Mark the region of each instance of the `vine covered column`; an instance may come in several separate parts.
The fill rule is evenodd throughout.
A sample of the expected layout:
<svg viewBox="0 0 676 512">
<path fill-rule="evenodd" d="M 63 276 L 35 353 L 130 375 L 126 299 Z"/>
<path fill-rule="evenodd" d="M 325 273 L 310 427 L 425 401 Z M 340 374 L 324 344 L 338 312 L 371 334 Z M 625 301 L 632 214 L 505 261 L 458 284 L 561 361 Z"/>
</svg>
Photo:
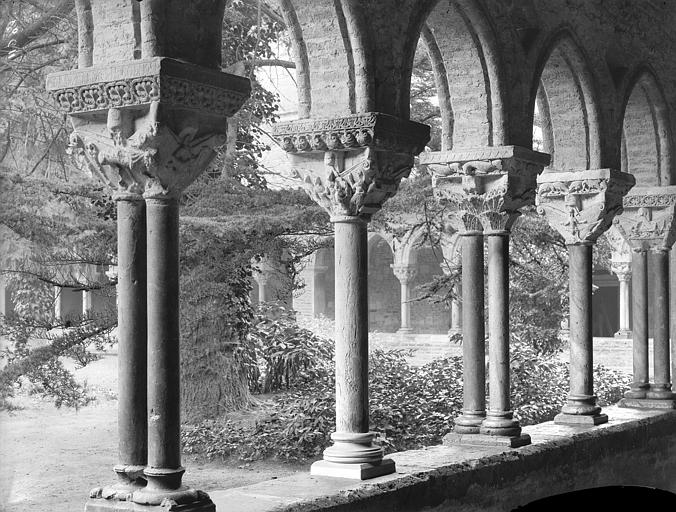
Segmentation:
<svg viewBox="0 0 676 512">
<path fill-rule="evenodd" d="M 610 227 L 614 219 L 622 210 L 622 199 L 636 182 L 630 174 L 608 169 L 575 172 L 556 172 L 546 173 L 538 177 L 538 191 L 537 195 L 538 211 L 546 217 L 550 225 L 563 236 L 569 252 L 570 386 L 567 402 L 555 419 L 556 423 L 574 425 L 595 425 L 607 422 L 608 418 L 597 404 L 593 389 L 592 287 L 592 256 L 593 246 L 598 237 Z"/>
<path fill-rule="evenodd" d="M 521 434 L 519 422 L 513 418 L 510 403 L 509 340 L 509 232 L 522 207 L 534 203 L 537 176 L 549 162 L 549 156 L 516 146 L 503 146 L 463 152 L 429 153 L 422 156 L 420 161 L 433 170 L 433 187 L 436 195 L 448 208 L 448 222 L 462 236 L 463 370 L 463 413 L 455 422 L 454 431 L 443 439 L 448 444 L 457 442 L 519 446 L 530 443 L 530 436 Z M 484 237 L 488 242 L 488 293 L 489 361 L 489 406 L 486 412 L 485 387 L 484 281 Z"/>
<path fill-rule="evenodd" d="M 633 249 L 633 307 L 634 377 L 631 387 L 619 405 L 627 407 L 676 409 L 676 401 L 672 388 L 671 356 L 669 343 L 670 333 L 670 290 L 669 253 L 676 237 L 676 186 L 662 187 L 636 187 L 623 199 L 624 213 L 615 220 L 617 230 Z M 649 324 L 652 330 L 654 359 L 653 364 L 654 381 L 649 383 L 649 351 L 648 328 Z M 653 296 L 652 308 L 648 307 L 651 292 Z"/>
<path fill-rule="evenodd" d="M 275 125 L 274 136 L 289 154 L 295 174 L 310 197 L 329 213 L 335 230 L 336 406 L 336 430 L 331 436 L 333 444 L 324 451 L 323 460 L 313 463 L 311 474 L 357 479 L 366 479 L 395 472 L 395 466 L 391 459 L 385 459 L 382 447 L 374 443 L 375 434 L 369 430 L 368 385 L 368 348 L 367 225 L 373 213 L 379 210 L 384 202 L 396 193 L 400 180 L 408 175 L 413 165 L 413 156 L 421 152 L 429 138 L 429 127 L 383 114 L 373 112 L 325 120 L 305 120 Z"/>
<path fill-rule="evenodd" d="M 180 401 L 178 285 L 179 271 L 178 199 L 183 190 L 208 166 L 216 155 L 216 149 L 224 144 L 228 118 L 240 108 L 251 92 L 248 79 L 166 57 L 153 57 L 113 63 L 49 75 L 47 85 L 60 107 L 69 114 L 73 127 L 69 147 L 89 173 L 117 192 L 119 297 L 118 301 L 120 340 L 119 354 L 120 400 L 118 419 L 120 430 L 120 459 L 115 467 L 119 483 L 94 489 L 85 507 L 86 511 L 129 510 L 150 510 L 213 511 L 214 506 L 207 494 L 182 485 L 180 441 Z"/>
</svg>

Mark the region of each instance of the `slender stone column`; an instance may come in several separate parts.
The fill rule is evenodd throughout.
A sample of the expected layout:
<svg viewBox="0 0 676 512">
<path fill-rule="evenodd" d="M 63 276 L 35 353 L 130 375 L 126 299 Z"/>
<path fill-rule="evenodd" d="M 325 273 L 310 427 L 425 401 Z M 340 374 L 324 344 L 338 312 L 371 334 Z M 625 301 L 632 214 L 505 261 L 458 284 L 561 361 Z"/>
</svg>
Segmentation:
<svg viewBox="0 0 676 512">
<path fill-rule="evenodd" d="M 672 409 L 676 408 L 676 395 L 672 394 L 669 339 L 670 330 L 669 250 L 676 238 L 676 186 L 661 187 L 636 187 L 623 199 L 624 213 L 615 220 L 617 230 L 633 249 L 634 343 L 634 382 L 619 405 L 626 407 Z M 654 356 L 654 382 L 648 385 L 648 321 L 652 324 Z M 648 306 L 648 294 L 653 293 L 653 304 L 650 310 Z"/>
<path fill-rule="evenodd" d="M 568 245 L 569 259 L 569 300 L 570 334 L 569 340 L 570 350 L 570 390 L 566 404 L 563 406 L 561 414 L 555 417 L 555 422 L 564 424 L 577 423 L 587 423 L 591 421 L 594 425 L 607 422 L 607 415 L 601 413 L 601 408 L 596 405 L 596 397 L 593 392 L 593 347 L 592 324 L 592 255 L 593 243 L 589 241 Z"/>
<path fill-rule="evenodd" d="M 391 267 L 401 286 L 401 324 L 398 333 L 403 334 L 407 334 L 413 331 L 411 324 L 410 295 L 410 285 L 418 271 L 413 266 L 402 266 L 392 264 Z"/>
<path fill-rule="evenodd" d="M 546 216 L 549 224 L 563 236 L 569 251 L 569 303 L 570 389 L 567 401 L 560 414 L 555 417 L 554 423 L 576 425 L 596 425 L 607 422 L 608 418 L 597 405 L 593 389 L 592 287 L 592 253 L 594 241 L 610 227 L 616 214 L 621 210 L 623 198 L 635 183 L 633 176 L 611 169 L 601 169 L 579 172 L 551 172 L 538 177 L 538 192 L 537 197 L 538 211 Z"/>
<path fill-rule="evenodd" d="M 118 321 L 118 444 L 119 458 L 115 470 L 122 484 L 145 485 L 143 471 L 147 463 L 146 365 L 147 361 L 146 286 L 146 237 L 145 204 L 141 195 L 129 193 L 118 193 L 115 198 L 117 205 L 118 263 L 117 267 Z"/>
<path fill-rule="evenodd" d="M 671 322 L 670 327 L 671 349 L 671 358 L 672 368 L 671 372 L 672 380 L 676 373 L 676 251 L 672 249 L 671 251 L 670 264 L 670 287 L 669 291 L 670 303 L 670 314 Z"/>
<path fill-rule="evenodd" d="M 641 399 L 646 397 L 646 391 L 649 387 L 649 349 L 648 326 L 648 276 L 647 253 L 644 249 L 639 248 L 632 251 L 632 294 L 633 308 L 633 380 L 628 391 L 623 395 L 628 399 Z"/>
<path fill-rule="evenodd" d="M 456 334 L 462 332 L 462 327 L 463 323 L 462 321 L 463 311 L 461 299 L 460 298 L 451 300 L 451 326 L 449 330 L 449 334 Z M 459 283 L 456 287 L 456 293 L 458 297 L 462 297 L 462 285 Z"/>
<path fill-rule="evenodd" d="M 480 429 L 482 434 L 515 438 L 510 444 L 512 447 L 530 444 L 530 436 L 521 437 L 521 428 L 518 421 L 513 419 L 510 403 L 509 314 L 509 231 L 487 231 L 488 249 L 488 297 L 489 319 L 489 407 Z"/>
<path fill-rule="evenodd" d="M 82 314 L 85 316 L 91 313 L 92 307 L 92 292 L 89 290 L 82 290 Z"/>
<path fill-rule="evenodd" d="M 433 189 L 448 211 L 446 231 L 459 232 L 463 240 L 462 265 L 463 398 L 463 414 L 455 420 L 454 430 L 443 438 L 445 444 L 461 443 L 491 445 L 521 446 L 530 442 L 530 436 L 521 436 L 521 430 L 510 409 L 509 346 L 509 262 L 508 258 L 509 230 L 519 214 L 519 208 L 533 203 L 536 186 L 536 177 L 549 162 L 550 156 L 515 146 L 505 146 L 455 152 L 427 153 L 420 157 L 420 161 L 433 171 Z M 486 414 L 485 380 L 484 283 L 484 266 L 483 245 L 484 235 L 488 238 L 488 265 L 490 360 L 489 412 Z"/>
<path fill-rule="evenodd" d="M 650 253 L 650 259 L 653 280 L 652 284 L 654 293 L 652 322 L 654 353 L 654 380 L 646 394 L 646 398 L 671 400 L 675 397 L 671 390 L 669 330 L 669 250 L 665 248 L 655 248 Z"/>
<path fill-rule="evenodd" d="M 461 434 L 477 434 L 485 417 L 485 358 L 484 281 L 484 266 L 483 233 L 479 231 L 467 231 L 462 234 L 462 246 L 463 336 L 463 408 L 462 415 L 455 420 L 454 432 Z"/>
<path fill-rule="evenodd" d="M 369 431 L 368 408 L 368 355 L 367 222 L 389 197 L 395 194 L 401 178 L 408 175 L 414 162 L 413 155 L 419 153 L 429 139 L 429 127 L 376 112 L 370 112 L 329 120 L 304 120 L 288 123 L 278 123 L 273 130 L 275 138 L 289 154 L 295 174 L 309 196 L 330 214 L 335 230 L 336 406 L 336 431 L 331 436 L 334 444 L 325 450 L 323 460 L 313 463 L 311 474 L 358 479 L 366 479 L 395 472 L 393 460 L 383 458 L 383 449 L 373 443 L 374 433 Z M 397 134 L 406 134 L 405 139 Z"/>
<path fill-rule="evenodd" d="M 54 297 L 54 320 L 59 321 L 62 317 L 62 288 L 55 285 L 53 289 Z"/>
<path fill-rule="evenodd" d="M 269 281 L 269 275 L 263 271 L 261 272 L 254 272 L 253 277 L 256 282 L 258 286 L 258 300 L 259 304 L 265 303 L 269 300 L 267 292 L 267 285 Z"/>
<path fill-rule="evenodd" d="M 622 262 L 611 262 L 611 268 L 618 278 L 619 284 L 619 330 L 613 335 L 617 338 L 627 338 L 631 336 L 630 323 L 630 283 L 632 274 L 631 271 L 631 264 Z"/>
</svg>

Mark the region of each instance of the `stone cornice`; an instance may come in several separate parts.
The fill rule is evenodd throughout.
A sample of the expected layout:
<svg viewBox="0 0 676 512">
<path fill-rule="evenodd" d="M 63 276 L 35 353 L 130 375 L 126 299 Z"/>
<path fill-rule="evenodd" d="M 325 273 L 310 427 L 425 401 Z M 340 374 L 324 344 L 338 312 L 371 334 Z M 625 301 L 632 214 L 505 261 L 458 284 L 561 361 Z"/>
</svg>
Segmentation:
<svg viewBox="0 0 676 512">
<path fill-rule="evenodd" d="M 414 163 L 413 156 L 366 148 L 360 150 L 345 152 L 340 151 L 309 155 L 292 155 L 292 175 L 299 180 L 307 194 L 333 217 L 358 216 L 367 220 L 382 207 L 383 203 L 395 194 L 402 178 L 408 176 Z"/>
<path fill-rule="evenodd" d="M 275 124 L 271 132 L 273 137 L 282 148 L 288 153 L 318 153 L 328 151 L 348 151 L 356 149 L 368 148 L 405 154 L 416 155 L 422 151 L 430 138 L 430 130 L 429 126 L 378 112 L 369 112 L 327 119 L 307 119 Z"/>
<path fill-rule="evenodd" d="M 419 163 L 426 166 L 432 174 L 434 192 L 436 197 L 449 206 L 448 221 L 456 231 L 501 231 L 509 229 L 519 214 L 519 208 L 534 204 L 537 176 L 549 162 L 549 155 L 536 152 L 516 146 L 500 146 L 444 152 L 433 152 L 425 153 L 419 157 Z"/>
<path fill-rule="evenodd" d="M 153 58 L 67 71 L 52 74 L 47 77 L 46 87 L 62 111 L 72 115 L 90 114 L 105 111 L 111 108 L 137 108 L 158 100 L 165 107 L 197 112 L 206 116 L 229 117 L 239 110 L 250 95 L 251 87 L 248 79 L 164 57 Z"/>
<path fill-rule="evenodd" d="M 586 242 L 593 242 L 610 227 L 616 215 L 621 214 L 623 198 L 636 183 L 632 175 L 611 169 L 598 169 L 572 172 L 550 172 L 538 176 L 537 206 L 540 213 L 546 216 L 549 224 L 563 236 L 567 244 L 574 244 Z"/>
<path fill-rule="evenodd" d="M 618 231 L 633 249 L 653 249 L 670 248 L 676 240 L 676 186 L 669 186 L 665 187 L 635 187 L 623 200 L 624 213 L 613 221 Z"/>
</svg>

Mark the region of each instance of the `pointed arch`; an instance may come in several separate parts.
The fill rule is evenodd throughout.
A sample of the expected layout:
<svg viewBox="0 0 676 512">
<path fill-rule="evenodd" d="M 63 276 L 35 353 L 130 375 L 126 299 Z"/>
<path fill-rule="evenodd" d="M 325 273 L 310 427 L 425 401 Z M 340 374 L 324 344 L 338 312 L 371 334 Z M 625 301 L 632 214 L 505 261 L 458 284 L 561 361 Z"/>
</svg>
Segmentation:
<svg viewBox="0 0 676 512">
<path fill-rule="evenodd" d="M 537 106 L 543 124 L 547 127 L 548 147 L 543 148 L 553 156 L 550 167 L 559 170 L 582 170 L 602 167 L 601 134 L 600 117 L 595 85 L 586 57 L 570 32 L 566 28 L 554 33 L 546 44 L 537 61 L 535 74 L 530 93 L 529 108 L 532 113 Z"/>
<path fill-rule="evenodd" d="M 641 65 L 628 80 L 621 110 L 621 152 L 622 170 L 634 175 L 639 186 L 664 186 L 676 183 L 674 176 L 674 159 L 668 107 L 661 88 L 653 71 L 647 67 Z"/>
<path fill-rule="evenodd" d="M 504 88 L 502 84 L 496 39 L 487 18 L 475 2 L 468 0 L 440 0 L 430 13 L 422 32 L 422 38 L 432 61 L 436 78 L 444 129 L 442 140 L 446 146 L 455 148 L 488 146 L 504 144 L 506 135 L 504 107 Z"/>
</svg>

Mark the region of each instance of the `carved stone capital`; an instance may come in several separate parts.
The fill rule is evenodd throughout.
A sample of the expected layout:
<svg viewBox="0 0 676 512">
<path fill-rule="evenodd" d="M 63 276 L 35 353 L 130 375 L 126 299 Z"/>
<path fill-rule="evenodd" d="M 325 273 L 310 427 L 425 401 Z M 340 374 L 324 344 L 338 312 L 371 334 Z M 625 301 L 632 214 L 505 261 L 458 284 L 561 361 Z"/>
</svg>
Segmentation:
<svg viewBox="0 0 676 512">
<path fill-rule="evenodd" d="M 121 194 L 142 194 L 153 198 L 177 197 L 210 163 L 216 154 L 216 149 L 226 142 L 227 118 L 240 108 L 250 93 L 250 84 L 247 79 L 163 57 L 87 68 L 48 75 L 47 88 L 63 111 L 69 115 L 74 129 L 70 137 L 69 151 L 88 172 Z"/>
<path fill-rule="evenodd" d="M 566 244 L 574 244 L 586 242 L 593 242 L 610 227 L 616 215 L 622 213 L 622 199 L 635 184 L 635 178 L 630 174 L 611 169 L 600 169 L 570 172 L 552 172 L 543 174 L 538 177 L 538 188 L 536 201 L 538 212 L 546 216 L 549 224 L 564 237 Z"/>
<path fill-rule="evenodd" d="M 519 214 L 519 208 L 534 204 L 537 176 L 550 161 L 549 155 L 536 152 L 516 146 L 501 146 L 445 152 L 423 153 L 419 158 L 419 164 L 427 167 L 432 173 L 434 194 L 437 198 L 449 206 L 448 222 L 456 231 L 500 231 L 509 230 Z"/>
<path fill-rule="evenodd" d="M 621 235 L 633 249 L 650 250 L 669 249 L 676 240 L 676 186 L 668 186 L 666 187 L 637 187 L 630 191 L 623 201 L 624 212 L 614 220 L 615 226 Z"/>
<path fill-rule="evenodd" d="M 299 180 L 306 193 L 333 217 L 358 216 L 367 220 L 382 207 L 384 202 L 395 194 L 402 178 L 408 176 L 414 163 L 412 155 L 373 150 L 372 147 L 349 152 L 333 151 L 310 155 L 291 155 L 292 175 Z"/>
<path fill-rule="evenodd" d="M 611 261 L 611 271 L 617 276 L 619 281 L 629 282 L 631 275 L 631 262 L 619 261 Z"/>
<path fill-rule="evenodd" d="M 287 153 L 322 153 L 326 151 L 348 151 L 363 148 L 369 148 L 377 150 L 416 155 L 422 151 L 430 138 L 430 130 L 429 126 L 378 112 L 367 112 L 337 118 L 323 119 L 309 119 L 275 124 L 272 129 L 272 136 Z"/>
<path fill-rule="evenodd" d="M 400 283 L 405 285 L 409 283 L 414 279 L 417 274 L 417 270 L 414 266 L 406 265 L 397 265 L 391 264 L 390 266 L 392 269 L 395 276 L 400 282 Z"/>
</svg>

